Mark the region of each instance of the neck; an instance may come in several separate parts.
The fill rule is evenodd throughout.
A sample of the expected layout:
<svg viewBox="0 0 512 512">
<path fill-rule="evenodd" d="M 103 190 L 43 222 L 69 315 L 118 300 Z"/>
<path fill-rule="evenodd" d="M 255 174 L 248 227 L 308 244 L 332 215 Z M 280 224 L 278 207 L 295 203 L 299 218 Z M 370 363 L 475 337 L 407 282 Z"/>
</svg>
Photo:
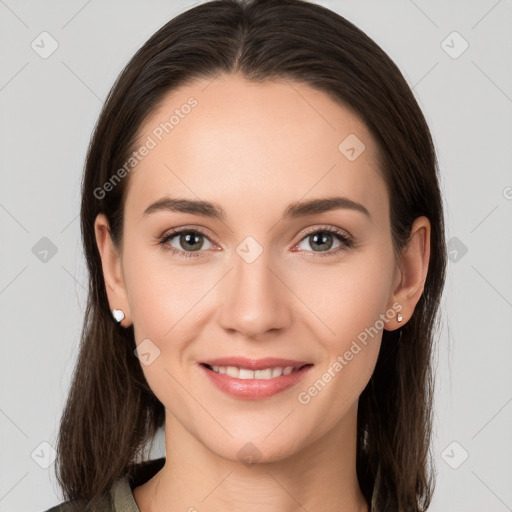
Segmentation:
<svg viewBox="0 0 512 512">
<path fill-rule="evenodd" d="M 166 464 L 149 483 L 148 495 L 152 495 L 149 507 L 141 508 L 141 512 L 213 511 L 234 512 L 254 512 L 262 510 L 270 512 L 329 512 L 368 512 L 368 506 L 360 489 L 356 473 L 356 442 L 357 404 L 347 412 L 340 424 L 331 429 L 326 436 L 315 440 L 289 457 L 271 462 L 247 464 L 239 460 L 235 452 L 232 460 L 213 452 L 183 427 L 175 417 L 166 410 Z"/>
</svg>

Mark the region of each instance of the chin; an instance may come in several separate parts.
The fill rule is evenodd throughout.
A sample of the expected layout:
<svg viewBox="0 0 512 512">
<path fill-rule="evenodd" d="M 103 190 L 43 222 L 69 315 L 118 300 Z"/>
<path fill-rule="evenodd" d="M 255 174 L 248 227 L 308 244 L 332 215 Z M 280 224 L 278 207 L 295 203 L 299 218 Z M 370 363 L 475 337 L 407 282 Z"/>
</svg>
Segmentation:
<svg viewBox="0 0 512 512">
<path fill-rule="evenodd" d="M 245 435 L 243 440 L 237 441 L 231 438 L 220 443 L 218 441 L 213 445 L 205 445 L 213 452 L 225 459 L 238 463 L 242 463 L 249 467 L 254 464 L 261 464 L 277 462 L 287 459 L 296 453 L 297 449 L 297 443 L 292 443 L 289 437 L 282 440 L 278 438 L 269 440 L 267 434 L 260 434 L 252 437 Z"/>
</svg>

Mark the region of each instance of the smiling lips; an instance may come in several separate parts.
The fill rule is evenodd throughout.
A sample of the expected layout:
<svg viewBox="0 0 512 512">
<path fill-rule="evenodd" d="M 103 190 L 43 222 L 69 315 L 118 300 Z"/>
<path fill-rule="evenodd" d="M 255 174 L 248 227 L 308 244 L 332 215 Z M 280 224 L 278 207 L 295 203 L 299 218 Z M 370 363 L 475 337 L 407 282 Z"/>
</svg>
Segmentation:
<svg viewBox="0 0 512 512">
<path fill-rule="evenodd" d="M 291 387 L 298 383 L 313 364 L 307 362 L 276 358 L 265 358 L 256 360 L 243 357 L 231 357 L 229 358 L 220 358 L 201 362 L 200 368 L 219 389 L 236 398 L 249 399 L 261 399 L 270 397 Z"/>
</svg>

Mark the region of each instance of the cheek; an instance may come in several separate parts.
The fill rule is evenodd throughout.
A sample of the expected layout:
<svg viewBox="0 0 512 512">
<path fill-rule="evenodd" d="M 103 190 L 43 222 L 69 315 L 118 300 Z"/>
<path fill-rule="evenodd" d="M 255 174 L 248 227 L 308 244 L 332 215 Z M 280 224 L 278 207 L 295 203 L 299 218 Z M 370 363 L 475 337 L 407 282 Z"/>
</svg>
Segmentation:
<svg viewBox="0 0 512 512">
<path fill-rule="evenodd" d="M 184 407 L 186 403 L 186 396 L 182 396 L 182 390 L 173 376 L 181 380 L 178 374 L 190 365 L 191 351 L 194 346 L 194 340 L 200 338 L 208 313 L 216 310 L 210 302 L 212 296 L 209 292 L 222 275 L 214 270 L 208 271 L 203 267 L 185 262 L 177 262 L 161 248 L 137 246 L 134 242 L 124 259 L 125 277 L 134 328 L 134 335 L 137 346 L 144 342 L 150 353 L 158 355 L 150 365 L 141 365 L 147 381 L 159 399 L 164 403 L 179 403 Z"/>
<path fill-rule="evenodd" d="M 392 283 L 394 267 L 394 259 L 391 247 L 383 244 L 349 255 L 344 259 L 331 265 L 322 264 L 305 266 L 296 274 L 303 277 L 293 279 L 293 289 L 308 307 L 312 314 L 307 316 L 317 319 L 318 327 L 314 330 L 333 347 L 343 348 L 345 344 L 365 329 L 373 326 L 387 307 L 392 289 Z M 378 326 L 382 327 L 379 321 Z M 306 280 L 303 276 L 308 276 Z"/>
<path fill-rule="evenodd" d="M 165 250 L 155 247 L 144 248 L 134 246 L 124 261 L 126 282 L 137 343 L 144 337 L 154 338 L 162 343 L 171 339 L 180 339 L 177 335 L 182 325 L 189 323 L 189 314 L 200 299 L 208 290 L 208 279 L 198 279 L 198 267 L 188 266 L 184 264 L 176 264 L 171 255 L 167 256 Z"/>
<path fill-rule="evenodd" d="M 301 390 L 307 394 L 301 404 L 317 395 L 324 395 L 319 399 L 314 399 L 327 418 L 334 422 L 341 411 L 357 400 L 372 375 L 378 356 L 384 323 L 381 315 L 385 315 L 391 291 L 394 266 L 394 260 L 391 248 L 382 247 L 369 250 L 332 267 L 321 266 L 308 272 L 309 277 L 298 290 L 302 297 L 307 297 L 306 302 L 314 315 L 307 315 L 309 327 L 321 348 L 319 355 L 321 361 L 317 371 Z"/>
<path fill-rule="evenodd" d="M 189 341 L 195 337 L 195 330 L 194 314 L 198 309 L 193 307 L 206 292 L 205 285 L 200 279 L 193 279 L 192 272 L 187 272 L 184 266 L 174 265 L 165 257 L 165 252 L 154 248 L 143 248 L 133 245 L 131 250 L 125 252 L 124 271 L 134 329 L 134 334 L 143 372 L 148 383 L 158 399 L 168 408 L 186 411 L 190 405 L 189 400 L 179 383 L 182 379 L 178 374 L 178 369 Z M 143 359 L 145 354 L 149 354 L 148 360 Z"/>
</svg>

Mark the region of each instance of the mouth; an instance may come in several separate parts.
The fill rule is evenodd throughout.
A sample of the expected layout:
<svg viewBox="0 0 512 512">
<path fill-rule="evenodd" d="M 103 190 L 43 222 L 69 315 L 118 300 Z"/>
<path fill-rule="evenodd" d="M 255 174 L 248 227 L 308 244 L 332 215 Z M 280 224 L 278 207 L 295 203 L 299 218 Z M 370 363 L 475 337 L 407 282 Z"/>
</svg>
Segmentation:
<svg viewBox="0 0 512 512">
<path fill-rule="evenodd" d="M 255 400 L 268 398 L 296 386 L 314 365 L 307 362 L 271 358 L 256 360 L 244 358 L 215 359 L 207 362 L 201 362 L 198 366 L 207 377 L 209 382 L 214 384 L 217 389 L 235 398 L 249 400 Z"/>
</svg>

